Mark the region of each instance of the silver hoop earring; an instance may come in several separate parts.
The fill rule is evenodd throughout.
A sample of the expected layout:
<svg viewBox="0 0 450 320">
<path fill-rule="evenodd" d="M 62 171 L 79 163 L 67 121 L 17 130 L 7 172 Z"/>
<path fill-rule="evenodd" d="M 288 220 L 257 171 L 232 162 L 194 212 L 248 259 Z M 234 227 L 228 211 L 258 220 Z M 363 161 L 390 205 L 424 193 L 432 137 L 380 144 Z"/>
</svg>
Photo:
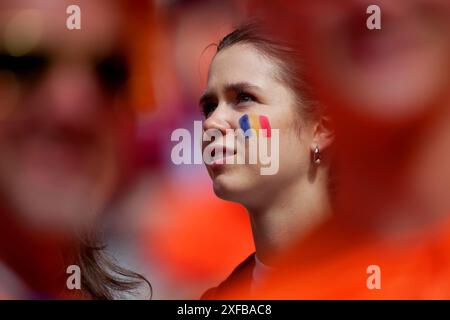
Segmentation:
<svg viewBox="0 0 450 320">
<path fill-rule="evenodd" d="M 316 145 L 316 146 L 313 153 L 313 160 L 314 164 L 319 165 L 320 165 L 321 161 L 321 155 L 318 145 Z"/>
</svg>

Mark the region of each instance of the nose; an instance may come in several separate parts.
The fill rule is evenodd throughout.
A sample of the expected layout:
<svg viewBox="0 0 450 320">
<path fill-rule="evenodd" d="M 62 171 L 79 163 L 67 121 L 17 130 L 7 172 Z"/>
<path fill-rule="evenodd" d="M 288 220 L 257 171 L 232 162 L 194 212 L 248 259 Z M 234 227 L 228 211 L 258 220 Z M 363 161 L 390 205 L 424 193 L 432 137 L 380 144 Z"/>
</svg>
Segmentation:
<svg viewBox="0 0 450 320">
<path fill-rule="evenodd" d="M 52 119 L 65 124 L 87 125 L 95 118 L 94 115 L 98 112 L 101 101 L 100 94 L 101 90 L 92 71 L 88 67 L 80 66 L 55 66 L 49 73 L 45 79 L 41 90 L 38 90 L 38 94 L 37 98 L 46 100 L 46 103 L 40 104 L 46 109 L 45 112 Z"/>
<path fill-rule="evenodd" d="M 203 130 L 206 131 L 211 129 L 215 130 L 219 130 L 225 136 L 227 129 L 234 129 L 233 121 L 233 117 L 231 109 L 227 107 L 225 103 L 220 103 L 217 107 L 203 123 Z"/>
</svg>

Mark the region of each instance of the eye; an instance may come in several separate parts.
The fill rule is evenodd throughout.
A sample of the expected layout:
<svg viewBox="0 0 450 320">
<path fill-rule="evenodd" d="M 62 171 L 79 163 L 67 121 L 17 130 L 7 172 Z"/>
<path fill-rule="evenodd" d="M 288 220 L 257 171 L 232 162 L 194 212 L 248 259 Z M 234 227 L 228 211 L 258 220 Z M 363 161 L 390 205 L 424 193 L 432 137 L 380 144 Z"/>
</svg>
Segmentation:
<svg viewBox="0 0 450 320">
<path fill-rule="evenodd" d="M 109 92 L 113 92 L 125 86 L 128 78 L 128 68 L 127 63 L 125 57 L 119 54 L 113 54 L 111 55 L 99 60 L 96 65 L 96 71 L 100 82 Z"/>
<path fill-rule="evenodd" d="M 50 59 L 46 55 L 38 53 L 30 53 L 30 54 L 18 57 L 12 56 L 8 54 L 0 53 L 0 70 L 5 70 L 10 71 L 20 78 L 24 80 L 33 78 L 34 79 L 38 77 L 43 74 L 47 67 Z"/>
<path fill-rule="evenodd" d="M 212 101 L 203 102 L 200 107 L 201 107 L 201 110 L 205 118 L 209 117 L 214 111 L 217 107 L 217 103 L 213 101 Z"/>
<path fill-rule="evenodd" d="M 236 97 L 236 101 L 238 104 L 241 103 L 247 103 L 256 101 L 256 98 L 251 94 L 244 92 L 239 92 Z"/>
</svg>

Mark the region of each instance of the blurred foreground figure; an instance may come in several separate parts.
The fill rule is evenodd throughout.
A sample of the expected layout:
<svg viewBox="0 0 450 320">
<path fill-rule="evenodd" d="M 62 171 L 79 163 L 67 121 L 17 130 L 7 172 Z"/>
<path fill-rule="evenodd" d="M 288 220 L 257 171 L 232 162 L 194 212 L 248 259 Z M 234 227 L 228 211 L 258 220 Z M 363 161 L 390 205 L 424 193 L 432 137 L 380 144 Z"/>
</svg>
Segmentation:
<svg viewBox="0 0 450 320">
<path fill-rule="evenodd" d="M 117 297 L 121 292 L 135 289 L 142 281 L 140 276 L 125 270 L 110 262 L 103 254 L 96 241 L 96 224 L 100 214 L 117 193 L 130 169 L 129 149 L 132 141 L 134 114 L 125 104 L 128 91 L 128 66 L 124 50 L 124 5 L 118 1 L 76 1 L 81 9 L 81 30 L 67 30 L 66 25 L 68 1 L 41 1 L 3 1 L 0 5 L 0 245 L 0 298 L 90 298 L 105 299 Z M 81 290 L 68 290 L 67 280 L 75 272 L 67 267 L 79 266 L 81 273 Z"/>
<path fill-rule="evenodd" d="M 336 148 L 336 164 L 338 175 L 334 206 L 336 214 L 324 226 L 289 250 L 288 254 L 280 259 L 278 269 L 273 275 L 254 297 L 268 298 L 329 299 L 399 299 L 450 298 L 450 93 L 448 89 L 450 84 L 450 5 L 448 1 L 347 1 L 285 1 L 269 8 L 274 29 L 296 41 L 302 49 L 305 72 L 321 103 L 328 107 L 334 120 L 337 139 Z M 381 8 L 381 30 L 370 30 L 366 27 L 367 7 L 375 3 Z M 241 289 L 237 288 L 232 297 L 240 296 Z"/>
</svg>

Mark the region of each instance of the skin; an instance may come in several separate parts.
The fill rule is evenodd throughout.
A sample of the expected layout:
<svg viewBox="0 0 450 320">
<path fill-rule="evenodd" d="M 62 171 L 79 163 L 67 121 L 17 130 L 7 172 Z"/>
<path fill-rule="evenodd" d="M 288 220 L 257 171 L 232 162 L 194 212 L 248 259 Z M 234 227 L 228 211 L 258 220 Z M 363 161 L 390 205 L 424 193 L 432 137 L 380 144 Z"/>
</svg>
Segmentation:
<svg viewBox="0 0 450 320">
<path fill-rule="evenodd" d="M 439 99 L 447 92 L 449 61 L 448 56 L 450 44 L 448 40 L 450 6 L 447 1 L 437 0 L 427 1 L 419 0 L 394 2 L 381 0 L 374 3 L 369 1 L 349 1 L 342 3 L 325 0 L 321 0 L 310 4 L 298 6 L 299 11 L 305 15 L 304 23 L 308 26 L 307 45 L 305 49 L 313 66 L 314 77 L 320 90 L 336 105 L 340 106 L 356 116 L 372 121 L 396 124 L 413 120 L 421 117 L 428 112 L 431 106 L 439 103 Z M 369 30 L 366 26 L 366 20 L 369 16 L 365 9 L 372 4 L 377 4 L 381 10 L 381 30 Z"/>
<path fill-rule="evenodd" d="M 212 179 L 214 191 L 220 198 L 240 203 L 247 208 L 250 215 L 258 258 L 269 264 L 273 261 L 273 257 L 288 246 L 290 242 L 318 224 L 330 211 L 329 199 L 326 185 L 328 172 L 326 165 L 315 166 L 311 160 L 311 153 L 317 144 L 323 152 L 332 141 L 332 133 L 318 121 L 312 122 L 303 121 L 293 91 L 276 76 L 280 71 L 275 62 L 262 55 L 251 44 L 237 44 L 220 51 L 214 58 L 210 67 L 206 91 L 200 103 L 207 112 L 203 130 L 216 129 L 226 134 L 226 129 L 239 129 L 238 120 L 245 112 L 265 115 L 269 118 L 272 128 L 280 129 L 279 171 L 276 175 L 260 175 L 260 164 L 227 164 L 216 166 L 207 166 L 208 172 Z M 224 138 L 212 143 L 222 145 L 226 143 Z M 205 142 L 203 149 L 210 143 Z"/>
<path fill-rule="evenodd" d="M 117 20 L 109 6 L 97 1 L 93 3 L 80 3 L 82 10 L 82 30 L 70 32 L 65 28 L 65 9 L 69 2 L 56 4 L 49 2 L 31 3 L 27 1 L 4 3 L 2 30 L 8 30 L 8 24 L 20 13 L 20 9 L 33 9 L 32 18 L 19 23 L 25 34 L 33 34 L 33 30 L 39 30 L 36 42 L 25 55 L 47 53 L 51 60 L 46 70 L 35 79 L 29 80 L 10 70 L 0 70 L 1 80 L 4 85 L 0 90 L 0 96 L 5 97 L 2 101 L 2 114 L 0 118 L 0 184 L 1 196 L 8 204 L 25 222 L 38 228 L 66 231 L 82 224 L 90 225 L 95 218 L 95 214 L 111 196 L 118 179 L 118 165 L 120 146 L 113 140 L 119 133 L 121 122 L 115 111 L 119 103 L 117 94 L 110 95 L 102 86 L 95 71 L 95 59 L 104 57 L 111 53 L 118 35 Z M 8 43 L 4 41 L 2 51 L 8 51 Z M 95 19 L 90 19 L 91 14 L 98 15 Z"/>
<path fill-rule="evenodd" d="M 309 28 L 309 34 L 305 35 L 307 55 L 312 65 L 310 72 L 317 88 L 321 92 L 324 103 L 331 106 L 341 144 L 338 148 L 337 162 L 344 171 L 340 186 L 341 194 L 339 204 L 343 217 L 342 222 L 354 224 L 359 228 L 367 227 L 382 233 L 397 233 L 398 225 L 403 230 L 421 231 L 424 226 L 447 214 L 450 204 L 446 195 L 450 179 L 450 172 L 444 164 L 449 160 L 448 146 L 450 139 L 448 124 L 450 69 L 450 43 L 447 38 L 450 28 L 450 6 L 448 1 L 377 1 L 382 13 L 382 29 L 371 31 L 365 27 L 365 10 L 370 2 L 350 1 L 344 4 L 323 0 L 304 8 L 312 18 L 321 11 L 320 19 L 305 21 Z"/>
<path fill-rule="evenodd" d="M 364 269 L 370 264 L 387 259 L 385 264 L 381 264 L 383 281 L 395 280 L 386 286 L 399 284 L 400 298 L 411 296 L 419 288 L 419 297 L 441 298 L 447 292 L 428 290 L 434 286 L 438 288 L 445 276 L 440 263 L 449 258 L 445 237 L 441 247 L 442 226 L 448 231 L 450 171 L 449 167 L 450 151 L 449 40 L 449 2 L 438 0 L 387 1 L 351 0 L 346 1 L 321 0 L 296 2 L 284 1 L 284 9 L 278 4 L 266 12 L 275 27 L 285 28 L 279 35 L 295 30 L 291 36 L 303 46 L 308 78 L 312 80 L 320 101 L 328 106 L 335 123 L 337 139 L 335 158 L 339 173 L 339 185 L 332 218 L 303 240 L 283 259 L 287 271 L 275 275 L 276 281 L 268 283 L 269 295 L 260 295 L 265 298 L 369 298 L 383 298 L 383 292 L 370 295 L 365 285 Z M 367 31 L 365 9 L 372 4 L 380 4 L 383 30 Z M 424 260 L 417 261 L 416 252 L 431 244 Z M 417 280 L 421 273 L 430 285 L 424 289 Z M 409 267 L 416 264 L 427 267 L 418 269 Z M 342 271 L 347 267 L 351 270 L 347 277 Z M 298 21 L 302 21 L 303 28 L 296 28 Z M 388 265 L 391 258 L 396 265 Z M 375 251 L 371 252 L 374 241 Z"/>
<path fill-rule="evenodd" d="M 101 212 L 112 198 L 121 180 L 121 171 L 125 164 L 122 154 L 128 142 L 130 125 L 133 120 L 132 113 L 124 107 L 124 88 L 107 89 L 96 70 L 96 62 L 115 54 L 120 36 L 120 21 L 115 6 L 109 1 L 78 1 L 81 11 L 82 30 L 67 31 L 66 26 L 66 8 L 71 1 L 25 1 L 3 1 L 0 7 L 0 31 L 12 33 L 11 39 L 35 39 L 28 44 L 25 40 L 25 51 L 19 51 L 19 56 L 43 55 L 50 60 L 42 72 L 33 69 L 33 77 L 22 76 L 13 69 L 0 69 L 0 204 L 0 260 L 10 266 L 29 287 L 39 292 L 58 295 L 65 282 L 63 256 L 69 256 L 80 235 L 91 232 Z M 5 39 L 0 44 L 2 54 L 18 54 Z M 22 10 L 27 10 L 26 19 L 19 19 Z M 13 35 L 21 29 L 22 34 Z M 62 274 L 63 279 L 55 280 Z"/>
</svg>

